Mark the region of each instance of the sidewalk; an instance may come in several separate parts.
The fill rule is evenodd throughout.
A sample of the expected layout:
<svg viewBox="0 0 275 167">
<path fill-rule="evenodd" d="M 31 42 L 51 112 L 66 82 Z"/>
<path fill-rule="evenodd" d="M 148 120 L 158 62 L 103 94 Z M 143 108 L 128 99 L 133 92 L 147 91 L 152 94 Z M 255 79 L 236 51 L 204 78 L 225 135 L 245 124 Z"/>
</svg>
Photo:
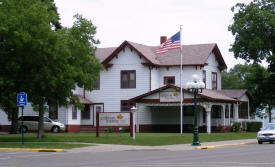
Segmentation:
<svg viewBox="0 0 275 167">
<path fill-rule="evenodd" d="M 94 146 L 85 147 L 81 148 L 77 148 L 69 150 L 65 151 L 72 152 L 76 152 L 74 153 L 81 152 L 101 152 L 120 151 L 131 151 L 146 150 L 150 151 L 152 150 L 156 150 L 179 151 L 187 150 L 202 149 L 207 149 L 223 147 L 230 146 L 240 146 L 245 144 L 256 143 L 257 143 L 257 139 L 247 139 L 245 140 L 232 140 L 228 141 L 212 142 L 201 143 L 201 147 L 193 146 L 190 145 L 192 144 L 178 144 L 174 145 L 156 146 L 145 146 L 125 145 L 105 144 L 94 144 Z"/>
</svg>

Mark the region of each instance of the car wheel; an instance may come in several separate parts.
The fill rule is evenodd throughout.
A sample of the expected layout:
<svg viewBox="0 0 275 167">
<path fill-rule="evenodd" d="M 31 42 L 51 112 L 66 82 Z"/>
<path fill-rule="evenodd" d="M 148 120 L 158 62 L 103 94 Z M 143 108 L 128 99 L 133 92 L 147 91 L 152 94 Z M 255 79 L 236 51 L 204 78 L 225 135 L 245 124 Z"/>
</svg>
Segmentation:
<svg viewBox="0 0 275 167">
<path fill-rule="evenodd" d="M 53 126 L 51 131 L 54 133 L 58 133 L 60 130 L 61 129 L 57 126 Z"/>
<path fill-rule="evenodd" d="M 262 144 L 262 141 L 258 141 L 258 144 Z"/>
<path fill-rule="evenodd" d="M 273 141 L 268 142 L 271 144 L 273 144 Z"/>
<path fill-rule="evenodd" d="M 20 133 L 23 133 L 21 132 L 26 133 L 28 130 L 29 129 L 25 126 L 20 126 L 19 131 L 20 129 Z"/>
</svg>

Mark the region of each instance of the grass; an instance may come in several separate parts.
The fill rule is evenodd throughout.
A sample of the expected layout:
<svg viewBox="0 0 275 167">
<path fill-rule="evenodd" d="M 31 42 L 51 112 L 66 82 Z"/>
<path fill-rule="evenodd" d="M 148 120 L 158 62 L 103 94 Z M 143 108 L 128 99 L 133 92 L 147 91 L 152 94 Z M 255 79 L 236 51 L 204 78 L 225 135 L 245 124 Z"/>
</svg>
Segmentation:
<svg viewBox="0 0 275 167">
<path fill-rule="evenodd" d="M 83 147 L 90 146 L 92 145 L 84 144 L 80 144 L 62 143 L 52 143 L 54 142 L 49 143 L 35 142 L 36 143 L 31 142 L 27 142 L 23 144 L 20 142 L 0 142 L 0 148 L 41 148 L 46 149 L 44 148 L 51 149 L 69 149 Z"/>
<path fill-rule="evenodd" d="M 94 133 L 62 133 L 56 134 L 46 133 L 44 138 L 40 139 L 36 139 L 36 134 L 24 134 L 24 142 L 62 142 L 66 143 L 70 142 L 85 143 L 98 143 L 111 144 L 134 145 L 155 146 L 162 145 L 183 144 L 192 143 L 193 138 L 193 134 L 191 133 L 177 134 L 179 133 L 136 133 L 136 140 L 132 140 L 129 133 L 121 133 L 123 134 L 114 133 L 106 134 L 102 133 L 98 139 Z M 209 135 L 205 133 L 199 133 L 200 142 L 210 142 L 227 140 L 250 139 L 256 138 L 256 132 L 251 132 L 239 133 L 234 132 L 230 133 L 213 133 Z M 4 135 L 0 135 L 0 142 L 21 142 L 21 134 L 6 134 Z"/>
</svg>

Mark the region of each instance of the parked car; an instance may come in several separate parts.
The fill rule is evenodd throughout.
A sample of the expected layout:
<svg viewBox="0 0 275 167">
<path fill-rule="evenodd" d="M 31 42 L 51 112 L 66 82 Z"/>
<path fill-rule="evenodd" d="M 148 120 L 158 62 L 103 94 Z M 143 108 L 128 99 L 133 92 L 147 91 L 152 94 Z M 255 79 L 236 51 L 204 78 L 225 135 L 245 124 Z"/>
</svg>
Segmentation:
<svg viewBox="0 0 275 167">
<path fill-rule="evenodd" d="M 22 116 L 18 118 L 18 122 L 20 133 L 22 130 L 25 134 L 28 131 L 37 131 L 38 129 L 38 116 L 23 116 L 23 127 L 22 124 Z M 46 131 L 50 131 L 54 133 L 57 133 L 61 131 L 65 131 L 65 125 L 61 123 L 57 122 L 54 121 L 47 117 L 43 117 L 44 123 L 44 130 Z"/>
<path fill-rule="evenodd" d="M 264 142 L 269 142 L 271 145 L 275 140 L 275 123 L 269 123 L 269 124 L 258 132 L 257 135 L 258 144 L 262 144 Z"/>
</svg>

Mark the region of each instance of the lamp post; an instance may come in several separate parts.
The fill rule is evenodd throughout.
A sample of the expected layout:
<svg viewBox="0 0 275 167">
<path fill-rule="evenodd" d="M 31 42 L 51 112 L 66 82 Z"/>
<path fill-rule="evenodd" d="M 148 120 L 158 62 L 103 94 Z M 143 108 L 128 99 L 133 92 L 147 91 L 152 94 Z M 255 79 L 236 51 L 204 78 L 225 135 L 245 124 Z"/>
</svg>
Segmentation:
<svg viewBox="0 0 275 167">
<path fill-rule="evenodd" d="M 201 81 L 198 81 L 199 76 L 195 74 L 193 75 L 192 76 L 192 82 L 187 82 L 187 86 L 188 90 L 192 92 L 194 95 L 194 132 L 193 141 L 192 145 L 194 146 L 198 146 L 200 145 L 199 141 L 198 130 L 198 121 L 197 123 L 198 118 L 197 103 L 197 95 L 198 93 L 202 93 L 202 89 L 205 88 L 205 84 Z"/>
</svg>

